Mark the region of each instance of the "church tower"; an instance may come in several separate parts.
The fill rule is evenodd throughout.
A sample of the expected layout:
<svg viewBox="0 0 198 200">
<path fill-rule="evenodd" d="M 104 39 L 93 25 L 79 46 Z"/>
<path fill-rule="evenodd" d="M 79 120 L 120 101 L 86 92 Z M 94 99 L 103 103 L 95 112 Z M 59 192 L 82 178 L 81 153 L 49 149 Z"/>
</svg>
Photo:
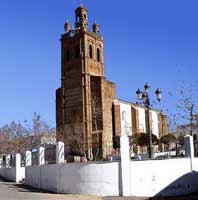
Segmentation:
<svg viewBox="0 0 198 200">
<path fill-rule="evenodd" d="M 92 31 L 89 30 L 88 25 L 88 11 L 82 5 L 75 10 L 75 27 L 73 30 L 68 20 L 65 24 L 65 32 L 61 37 L 61 87 L 56 92 L 56 112 L 57 134 L 57 141 L 63 141 L 69 153 L 75 153 L 76 151 L 85 153 L 89 157 L 94 154 L 94 144 L 102 150 L 101 155 L 105 156 L 107 148 L 111 149 L 111 147 L 107 147 L 107 143 L 112 145 L 113 132 L 112 123 L 112 104 L 115 97 L 115 84 L 106 80 L 104 76 L 104 58 L 103 39 L 99 32 L 99 26 L 95 21 L 92 27 Z"/>
</svg>

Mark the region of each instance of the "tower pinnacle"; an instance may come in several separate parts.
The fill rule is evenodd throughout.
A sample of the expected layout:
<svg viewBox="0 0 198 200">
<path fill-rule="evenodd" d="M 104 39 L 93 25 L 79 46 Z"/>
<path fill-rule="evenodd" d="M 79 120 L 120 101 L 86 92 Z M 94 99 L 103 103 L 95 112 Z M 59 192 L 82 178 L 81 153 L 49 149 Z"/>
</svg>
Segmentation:
<svg viewBox="0 0 198 200">
<path fill-rule="evenodd" d="M 76 18 L 76 22 L 75 23 L 76 29 L 81 28 L 85 30 L 87 30 L 88 26 L 88 12 L 86 8 L 81 4 L 75 11 Z"/>
<path fill-rule="evenodd" d="M 94 21 L 93 28 L 93 32 L 99 34 L 99 25 L 95 22 Z"/>
<path fill-rule="evenodd" d="M 70 31 L 70 27 L 71 28 L 69 20 L 67 20 L 64 26 L 66 32 Z"/>
</svg>

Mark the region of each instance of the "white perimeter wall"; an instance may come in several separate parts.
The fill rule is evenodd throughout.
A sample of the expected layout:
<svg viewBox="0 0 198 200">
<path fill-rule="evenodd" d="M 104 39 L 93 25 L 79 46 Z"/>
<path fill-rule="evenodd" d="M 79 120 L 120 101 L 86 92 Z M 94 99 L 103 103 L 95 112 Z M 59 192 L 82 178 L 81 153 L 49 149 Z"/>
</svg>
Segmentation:
<svg viewBox="0 0 198 200">
<path fill-rule="evenodd" d="M 60 164 L 37 166 L 32 166 L 26 167 L 26 176 L 25 183 L 28 185 L 59 193 L 87 194 L 105 196 L 117 196 L 123 192 L 125 188 L 122 188 L 119 162 L 89 162 L 87 163 L 76 163 Z M 156 160 L 138 161 L 129 161 L 129 167 L 130 171 L 128 180 L 130 196 L 144 196 L 151 197 L 156 195 L 167 196 L 173 196 L 187 194 L 194 192 L 198 192 L 198 176 L 197 172 L 191 172 L 190 158 L 179 158 L 177 159 Z M 195 171 L 198 171 L 198 158 L 195 158 L 195 166 L 194 164 Z"/>
<path fill-rule="evenodd" d="M 11 181 L 18 182 L 22 181 L 25 177 L 25 167 L 21 167 L 17 169 L 17 172 L 15 167 L 12 168 L 0 168 L 0 176 L 1 176 Z"/>
<path fill-rule="evenodd" d="M 147 196 L 149 197 L 157 195 L 166 196 L 171 196 L 187 194 L 193 192 L 198 192 L 198 176 L 196 172 L 191 172 L 190 159 L 186 158 L 181 159 L 170 159 L 164 160 L 132 161 L 130 162 L 131 172 L 131 196 Z M 198 171 L 198 157 L 195 160 L 195 170 Z"/>
<path fill-rule="evenodd" d="M 26 167 L 26 175 L 25 184 L 36 187 L 59 193 L 87 194 L 93 195 L 108 196 L 119 196 L 119 162 L 93 162 L 91 163 L 76 163 L 60 164 L 37 166 L 30 166 Z"/>
</svg>

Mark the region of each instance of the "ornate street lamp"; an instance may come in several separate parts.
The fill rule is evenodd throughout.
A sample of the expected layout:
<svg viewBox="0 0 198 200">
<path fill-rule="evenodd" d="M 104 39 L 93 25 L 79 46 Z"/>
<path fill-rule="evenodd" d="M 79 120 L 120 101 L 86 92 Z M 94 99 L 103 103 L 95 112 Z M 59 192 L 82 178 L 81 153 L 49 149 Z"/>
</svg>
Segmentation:
<svg viewBox="0 0 198 200">
<path fill-rule="evenodd" d="M 155 92 L 156 96 L 158 101 L 160 102 L 161 98 L 161 92 L 159 88 L 157 88 Z"/>
<path fill-rule="evenodd" d="M 144 86 L 146 94 L 147 92 L 148 94 L 150 90 L 150 86 L 147 82 Z"/>
<path fill-rule="evenodd" d="M 148 135 L 149 136 L 148 147 L 149 158 L 153 158 L 153 153 L 152 136 L 152 132 L 150 128 L 150 117 L 149 113 L 150 109 L 150 101 L 149 96 L 150 86 L 147 82 L 144 86 L 144 90 L 145 89 L 143 92 L 138 88 L 137 92 L 136 90 L 137 98 L 137 99 L 143 102 L 145 108 L 146 114 L 146 119 L 148 120 L 146 120 Z M 161 92 L 159 88 L 157 88 L 155 92 L 157 100 L 160 102 L 161 98 Z"/>
</svg>

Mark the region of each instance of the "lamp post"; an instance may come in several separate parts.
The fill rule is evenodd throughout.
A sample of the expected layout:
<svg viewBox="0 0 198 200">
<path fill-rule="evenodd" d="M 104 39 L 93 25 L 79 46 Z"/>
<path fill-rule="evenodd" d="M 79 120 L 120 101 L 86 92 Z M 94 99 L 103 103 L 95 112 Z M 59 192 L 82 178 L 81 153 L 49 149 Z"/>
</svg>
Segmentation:
<svg viewBox="0 0 198 200">
<path fill-rule="evenodd" d="M 153 153 L 152 136 L 152 132 L 150 128 L 150 114 L 149 116 L 150 106 L 151 106 L 149 96 L 150 86 L 147 82 L 144 86 L 144 90 L 143 92 L 138 88 L 137 92 L 136 90 L 137 98 L 137 99 L 143 102 L 145 108 L 146 114 L 145 112 L 146 116 L 146 123 L 148 134 L 148 146 L 149 158 L 153 158 Z M 159 88 L 157 88 L 155 92 L 157 100 L 160 102 L 161 98 L 161 92 Z"/>
</svg>

